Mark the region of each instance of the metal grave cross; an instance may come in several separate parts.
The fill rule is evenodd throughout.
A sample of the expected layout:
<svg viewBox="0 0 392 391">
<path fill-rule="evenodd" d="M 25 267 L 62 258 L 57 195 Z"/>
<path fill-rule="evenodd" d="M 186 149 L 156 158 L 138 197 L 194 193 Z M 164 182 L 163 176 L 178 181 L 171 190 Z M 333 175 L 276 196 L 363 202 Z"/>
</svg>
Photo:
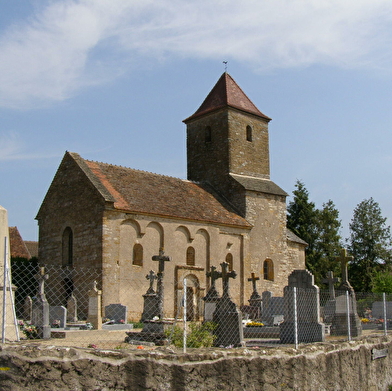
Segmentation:
<svg viewBox="0 0 392 391">
<path fill-rule="evenodd" d="M 323 279 L 321 283 L 328 284 L 329 290 L 330 300 L 334 300 L 335 298 L 335 291 L 334 284 L 340 281 L 339 278 L 334 277 L 332 271 L 328 271 L 327 274 L 326 278 Z"/>
<path fill-rule="evenodd" d="M 222 270 L 221 272 L 217 272 L 217 278 L 222 278 L 223 293 L 222 298 L 227 297 L 225 298 L 229 298 L 229 278 L 236 278 L 237 274 L 233 269 L 230 273 L 228 270 L 229 265 L 226 261 L 221 263 Z"/>
<path fill-rule="evenodd" d="M 220 277 L 219 274 L 220 273 L 216 271 L 216 267 L 215 266 L 211 266 L 210 269 L 206 274 L 207 277 L 211 279 L 211 288 L 215 288 L 215 284 L 216 280 Z"/>
<path fill-rule="evenodd" d="M 260 278 L 255 276 L 255 273 L 252 272 L 251 274 L 251 278 L 248 278 L 248 281 L 252 281 L 253 291 L 254 292 L 256 292 L 257 291 L 256 286 L 256 280 L 257 282 Z"/>
<path fill-rule="evenodd" d="M 341 248 L 341 253 L 339 257 L 336 257 L 336 260 L 341 262 L 342 283 L 342 284 L 349 283 L 348 278 L 348 267 L 347 269 L 348 262 L 353 261 L 353 257 L 352 256 L 348 256 L 347 251 L 345 248 Z"/>
<path fill-rule="evenodd" d="M 40 296 L 44 296 L 45 292 L 44 291 L 44 287 L 45 279 L 46 281 L 49 277 L 49 275 L 47 274 L 45 274 L 45 268 L 43 267 L 41 267 L 38 274 L 35 277 L 38 282 L 39 285 L 37 294 Z"/>
<path fill-rule="evenodd" d="M 164 296 L 163 275 L 165 262 L 171 261 L 170 257 L 164 255 L 164 251 L 163 248 L 160 248 L 159 253 L 159 255 L 153 256 L 152 259 L 154 261 L 158 261 L 159 263 L 158 271 L 157 276 L 157 286 L 158 306 L 159 318 L 163 320 L 163 310 Z"/>
<path fill-rule="evenodd" d="M 165 262 L 171 261 L 171 258 L 168 256 L 166 256 L 165 257 L 163 248 L 162 247 L 159 251 L 159 255 L 156 255 L 152 257 L 153 262 L 154 261 L 158 261 L 159 262 L 158 273 L 163 273 L 164 271 L 164 266 Z"/>
</svg>

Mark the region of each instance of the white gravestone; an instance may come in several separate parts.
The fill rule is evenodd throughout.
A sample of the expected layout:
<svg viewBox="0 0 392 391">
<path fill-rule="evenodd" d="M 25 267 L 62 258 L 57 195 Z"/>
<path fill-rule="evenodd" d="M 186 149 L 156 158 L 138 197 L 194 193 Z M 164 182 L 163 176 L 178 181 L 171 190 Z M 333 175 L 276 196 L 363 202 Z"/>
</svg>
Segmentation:
<svg viewBox="0 0 392 391">
<path fill-rule="evenodd" d="M 11 279 L 10 275 L 11 271 L 10 266 L 10 245 L 9 236 L 8 217 L 7 210 L 0 205 L 0 323 L 2 334 L 6 340 L 13 341 L 19 340 L 19 335 L 14 315 L 15 313 L 15 309 L 13 305 L 14 301 L 14 293 L 17 288 L 10 283 Z M 5 265 L 7 265 L 9 275 L 5 274 L 6 270 Z M 7 282 L 4 284 L 4 279 Z"/>
</svg>

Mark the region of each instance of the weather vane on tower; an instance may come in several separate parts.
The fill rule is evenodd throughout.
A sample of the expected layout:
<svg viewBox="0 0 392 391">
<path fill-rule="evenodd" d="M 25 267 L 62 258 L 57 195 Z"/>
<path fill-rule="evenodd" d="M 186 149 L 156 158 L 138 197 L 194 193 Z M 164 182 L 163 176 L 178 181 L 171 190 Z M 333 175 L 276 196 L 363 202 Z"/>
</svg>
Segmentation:
<svg viewBox="0 0 392 391">
<path fill-rule="evenodd" d="M 225 72 L 227 72 L 227 65 L 228 61 L 223 61 L 223 64 L 225 64 Z"/>
</svg>

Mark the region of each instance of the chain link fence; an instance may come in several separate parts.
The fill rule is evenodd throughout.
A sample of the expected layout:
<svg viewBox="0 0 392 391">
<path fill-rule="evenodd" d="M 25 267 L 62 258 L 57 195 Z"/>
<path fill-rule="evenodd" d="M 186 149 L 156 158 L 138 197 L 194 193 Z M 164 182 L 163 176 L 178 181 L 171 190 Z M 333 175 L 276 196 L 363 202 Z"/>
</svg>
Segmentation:
<svg viewBox="0 0 392 391">
<path fill-rule="evenodd" d="M 327 341 L 344 341 L 370 334 L 387 334 L 392 324 L 392 295 L 354 292 L 350 289 L 324 291 L 317 288 L 305 289 L 286 286 L 280 298 L 269 292 L 258 292 L 254 290 L 246 305 L 240 306 L 231 299 L 227 285 L 223 282 L 222 289 L 216 288 L 213 282 L 207 291 L 198 286 L 196 279 L 188 278 L 178 281 L 171 281 L 160 273 L 151 272 L 142 279 L 129 281 L 128 288 L 120 292 L 113 290 L 113 284 L 106 285 L 100 270 L 77 268 L 70 269 L 47 265 L 44 269 L 32 262 L 13 262 L 12 271 L 0 269 L 0 283 L 2 287 L 0 295 L 0 320 L 3 343 L 32 341 L 44 344 L 111 349 L 121 348 L 140 349 L 153 349 L 157 346 L 169 345 L 178 352 L 194 349 L 213 347 L 227 348 L 240 346 L 257 347 L 285 344 L 294 345 Z"/>
</svg>

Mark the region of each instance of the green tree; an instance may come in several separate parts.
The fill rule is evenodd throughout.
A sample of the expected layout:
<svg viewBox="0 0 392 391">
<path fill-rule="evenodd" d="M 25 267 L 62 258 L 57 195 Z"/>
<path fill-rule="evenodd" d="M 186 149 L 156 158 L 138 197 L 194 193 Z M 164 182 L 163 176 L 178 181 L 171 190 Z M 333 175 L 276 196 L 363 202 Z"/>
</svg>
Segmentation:
<svg viewBox="0 0 392 391">
<path fill-rule="evenodd" d="M 318 285 L 320 285 L 322 280 L 326 276 L 328 271 L 333 271 L 336 276 L 340 273 L 340 264 L 336 261 L 336 257 L 342 247 L 342 239 L 340 234 L 341 226 L 341 222 L 339 219 L 339 212 L 336 208 L 332 200 L 328 200 L 323 206 L 321 210 L 317 210 L 317 221 L 316 225 L 317 233 L 314 246 L 314 269 L 315 280 Z"/>
<path fill-rule="evenodd" d="M 339 213 L 334 204 L 331 200 L 323 204 L 322 210 L 317 210 L 315 204 L 309 200 L 309 193 L 302 181 L 297 181 L 293 193 L 293 200 L 289 202 L 287 210 L 288 214 L 287 219 L 287 227 L 302 239 L 308 243 L 305 253 L 306 266 L 312 273 L 315 277 L 315 283 L 323 288 L 322 280 L 330 270 L 336 273 L 340 270 L 339 266 L 335 259 L 338 254 L 341 247 L 341 237 L 339 233 L 341 227 L 341 223 L 339 219 Z"/>
<path fill-rule="evenodd" d="M 349 226 L 350 232 L 350 236 L 348 240 L 348 249 L 350 253 L 354 258 L 353 262 L 350 265 L 350 281 L 355 290 L 366 292 L 372 290 L 372 276 L 381 271 L 385 271 L 391 260 L 391 250 L 392 240 L 390 231 L 390 227 L 386 225 L 386 218 L 382 216 L 380 205 L 371 198 L 365 200 L 358 204 L 354 211 L 352 220 Z"/>
<path fill-rule="evenodd" d="M 379 271 L 372 274 L 372 291 L 376 293 L 392 293 L 392 274 L 390 270 L 387 270 L 383 272 Z"/>
</svg>

